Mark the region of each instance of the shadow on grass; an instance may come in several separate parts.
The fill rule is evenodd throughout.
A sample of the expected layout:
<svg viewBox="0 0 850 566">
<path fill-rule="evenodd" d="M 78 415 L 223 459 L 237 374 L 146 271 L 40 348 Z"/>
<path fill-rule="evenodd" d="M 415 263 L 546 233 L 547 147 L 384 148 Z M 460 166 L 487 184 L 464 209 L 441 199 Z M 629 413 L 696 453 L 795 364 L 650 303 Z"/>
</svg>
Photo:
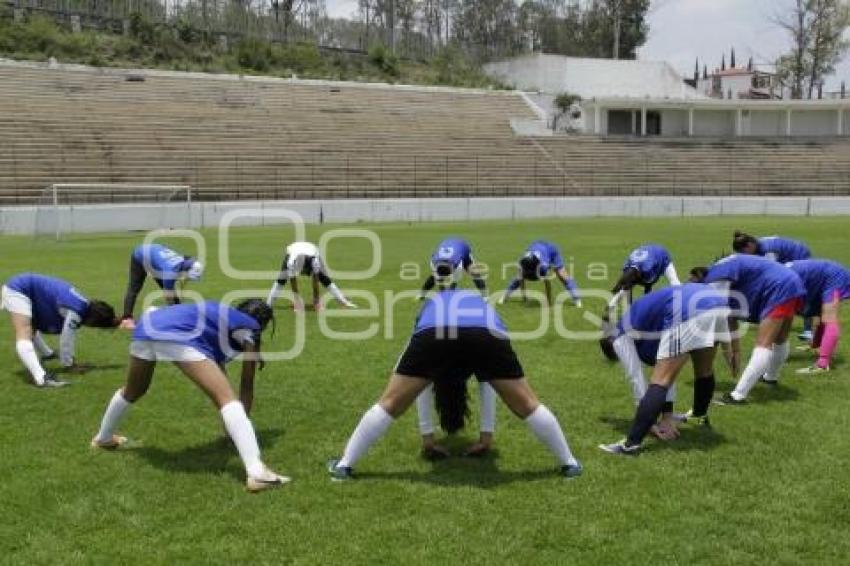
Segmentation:
<svg viewBox="0 0 850 566">
<path fill-rule="evenodd" d="M 147 461 L 153 467 L 171 472 L 191 474 L 208 474 L 212 472 L 227 473 L 240 481 L 244 480 L 244 469 L 239 461 L 236 449 L 229 438 L 225 436 L 221 436 L 206 443 L 171 451 L 149 446 L 142 446 L 128 450 L 128 452 Z M 257 432 L 258 442 L 263 449 L 271 448 L 283 434 L 283 429 L 268 429 Z"/>
<path fill-rule="evenodd" d="M 766 385 L 762 383 L 757 385 L 750 394 L 749 403 L 762 404 L 790 402 L 799 400 L 799 392 L 795 389 L 786 386 L 780 382 L 778 385 L 772 386 Z"/>
<path fill-rule="evenodd" d="M 69 368 L 60 367 L 53 370 L 53 373 L 71 376 L 77 375 L 80 376 L 84 376 L 93 373 L 98 373 L 107 371 L 124 370 L 128 366 L 125 364 L 106 364 L 102 365 L 97 365 L 85 366 L 85 369 L 81 370 L 73 370 Z"/>
</svg>

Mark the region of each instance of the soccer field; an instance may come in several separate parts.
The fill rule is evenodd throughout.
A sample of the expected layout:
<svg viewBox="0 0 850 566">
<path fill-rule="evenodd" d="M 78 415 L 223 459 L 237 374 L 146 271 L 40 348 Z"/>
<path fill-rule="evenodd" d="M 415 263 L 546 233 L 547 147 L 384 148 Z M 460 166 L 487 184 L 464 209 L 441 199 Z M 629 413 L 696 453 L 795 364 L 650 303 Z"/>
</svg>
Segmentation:
<svg viewBox="0 0 850 566">
<path fill-rule="evenodd" d="M 332 484 L 324 468 L 327 458 L 338 455 L 364 410 L 374 403 L 410 333 L 419 303 L 409 298 L 398 300 L 387 320 L 385 292 L 419 289 L 433 248 L 446 235 L 460 235 L 470 240 L 477 260 L 490 265 L 489 292 L 504 290 L 500 265 L 513 263 L 532 239 L 544 238 L 559 244 L 582 289 L 610 289 L 629 250 L 644 242 L 659 242 L 670 249 L 680 276 L 730 250 L 732 230 L 739 228 L 758 235 L 779 234 L 808 241 L 815 255 L 850 264 L 846 218 L 805 219 L 760 217 L 696 219 L 570 219 L 524 222 L 358 225 L 377 234 L 382 244 L 380 272 L 366 281 L 335 279 L 343 291 L 370 290 L 380 299 L 380 316 L 326 320 L 331 329 L 354 332 L 379 323 L 378 335 L 365 341 L 334 340 L 324 336 L 315 312 L 307 311 L 304 351 L 294 360 L 271 363 L 258 377 L 252 419 L 259 434 L 264 461 L 294 481 L 281 489 L 256 495 L 245 493 L 243 468 L 209 400 L 171 365 L 160 364 L 148 395 L 129 412 L 120 432 L 138 442 L 132 450 L 93 453 L 88 445 L 111 394 L 123 383 L 130 335 L 122 331 L 80 330 L 76 358 L 97 367 L 61 390 L 40 390 L 26 384 L 7 314 L 0 315 L 0 364 L 7 368 L 0 387 L 0 563 L 235 562 L 311 564 L 407 564 L 848 563 L 850 515 L 850 376 L 847 339 L 840 345 L 835 372 L 814 378 L 794 375 L 794 370 L 812 363 L 811 355 L 793 351 L 778 389 L 756 386 L 746 407 L 712 407 L 712 430 L 685 426 L 680 440 L 666 445 L 652 439 L 638 458 L 618 458 L 601 452 L 596 445 L 621 439 L 634 413 L 631 394 L 620 367 L 603 359 L 595 341 L 564 340 L 551 327 L 542 338 L 513 344 L 535 391 L 559 418 L 585 473 L 571 482 L 557 475 L 553 458 L 522 423 L 499 404 L 494 455 L 480 461 L 458 456 L 435 464 L 420 459 L 415 411 L 409 411 L 358 465 L 356 481 Z M 90 298 L 102 298 L 118 306 L 123 296 L 129 253 L 143 235 L 79 236 L 62 243 L 11 237 L 0 238 L 3 280 L 20 271 L 36 271 L 68 279 Z M 236 268 L 275 271 L 292 231 L 280 228 L 235 228 L 230 236 L 230 260 Z M 234 290 L 256 290 L 264 299 L 272 280 L 235 280 L 225 277 L 220 267 L 217 232 L 204 232 L 209 253 L 205 278 L 189 288 L 215 300 Z M 367 239 L 342 237 L 331 242 L 326 262 L 337 270 L 366 269 L 372 256 Z M 517 299 L 497 308 L 512 331 L 531 330 L 540 324 L 541 309 Z M 295 315 L 281 299 L 277 306 L 277 333 L 263 348 L 284 350 L 293 343 Z M 569 329 L 589 330 L 593 327 L 570 302 L 558 315 Z M 680 381 L 678 411 L 690 408 L 692 376 L 689 367 Z M 448 443 L 459 450 L 478 436 L 475 413 L 464 431 Z M 728 369 L 717 357 L 718 393 L 732 388 Z M 420 276 L 406 279 L 401 272 L 405 261 L 419 264 Z M 608 279 L 592 281 L 601 269 L 588 273 L 590 263 L 608 265 Z M 586 301 L 584 309 L 599 315 L 604 304 L 600 299 Z M 193 251 L 185 240 L 165 239 L 179 250 Z M 332 225 L 306 230 L 313 241 Z M 753 331 L 745 339 L 744 360 L 749 356 Z M 850 329 L 850 308 L 844 308 L 843 326 Z M 235 381 L 239 365 L 234 361 L 229 370 Z M 302 292 L 309 302 L 309 285 L 302 281 Z"/>
</svg>

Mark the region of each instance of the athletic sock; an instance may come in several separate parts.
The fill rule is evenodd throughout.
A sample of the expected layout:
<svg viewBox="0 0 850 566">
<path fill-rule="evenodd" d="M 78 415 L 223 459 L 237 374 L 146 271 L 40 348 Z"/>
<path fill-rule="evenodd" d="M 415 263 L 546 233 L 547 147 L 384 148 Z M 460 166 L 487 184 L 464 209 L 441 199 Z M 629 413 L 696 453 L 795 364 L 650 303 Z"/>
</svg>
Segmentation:
<svg viewBox="0 0 850 566">
<path fill-rule="evenodd" d="M 95 437 L 95 441 L 101 443 L 106 443 L 111 441 L 115 431 L 123 418 L 124 414 L 131 405 L 124 397 L 120 388 L 113 396 L 108 405 L 106 410 L 103 415 L 99 431 Z"/>
<path fill-rule="evenodd" d="M 693 416 L 698 417 L 706 416 L 715 390 L 716 382 L 714 374 L 708 375 L 710 376 L 695 379 L 694 384 Z"/>
<path fill-rule="evenodd" d="M 46 373 L 41 364 L 32 341 L 30 340 L 18 340 L 16 343 L 16 350 L 20 359 L 32 376 L 37 385 L 42 385 L 44 382 L 44 377 Z"/>
<path fill-rule="evenodd" d="M 840 336 L 840 326 L 838 322 L 828 322 L 824 324 L 825 328 L 821 342 L 819 353 L 819 358 L 816 365 L 821 368 L 826 368 L 830 365 L 832 356 L 837 347 Z"/>
<path fill-rule="evenodd" d="M 578 287 L 574 279 L 568 278 L 564 284 L 566 289 L 569 293 L 572 300 L 576 303 L 580 301 L 580 297 Z"/>
<path fill-rule="evenodd" d="M 519 278 L 514 278 L 508 286 L 504 294 L 504 299 L 507 299 L 515 291 L 520 287 L 522 280 Z"/>
<path fill-rule="evenodd" d="M 338 465 L 344 467 L 353 467 L 372 445 L 384 435 L 394 420 L 390 414 L 377 403 L 364 414 L 349 440 Z"/>
<path fill-rule="evenodd" d="M 265 468 L 260 457 L 260 451 L 253 426 L 247 415 L 241 402 L 235 400 L 228 403 L 221 408 L 220 413 L 226 429 L 230 437 L 234 443 L 248 475 L 255 478 L 263 475 Z"/>
<path fill-rule="evenodd" d="M 546 406 L 541 404 L 538 408 L 527 417 L 525 421 L 539 440 L 546 445 L 551 452 L 555 455 L 561 465 L 568 465 L 573 466 L 578 464 L 570 449 L 562 429 L 557 419 L 554 415 Z"/>
<path fill-rule="evenodd" d="M 267 304 L 271 306 L 278 295 L 280 291 L 283 287 L 279 282 L 275 282 L 273 285 L 267 298 Z"/>
<path fill-rule="evenodd" d="M 650 384 L 636 411 L 635 417 L 628 434 L 626 442 L 628 446 L 639 446 L 652 426 L 656 424 L 665 404 L 668 391 L 668 388 L 657 384 Z"/>
<path fill-rule="evenodd" d="M 477 277 L 473 277 L 473 282 L 478 291 L 483 295 L 486 295 L 486 285 L 485 281 L 481 278 Z"/>
<path fill-rule="evenodd" d="M 775 344 L 773 350 L 768 369 L 765 375 L 765 380 L 770 381 L 778 381 L 782 368 L 788 357 L 790 352 L 790 345 L 787 341 L 781 344 Z"/>
<path fill-rule="evenodd" d="M 38 353 L 43 356 L 51 356 L 54 352 L 49 346 L 44 339 L 40 332 L 35 332 L 33 339 L 33 343 Z"/>
<path fill-rule="evenodd" d="M 334 298 L 341 303 L 345 304 L 350 303 L 335 283 L 331 283 L 327 288 Z"/>
<path fill-rule="evenodd" d="M 770 365 L 772 354 L 770 349 L 759 346 L 754 348 L 749 361 L 736 387 L 731 394 L 732 398 L 738 401 L 745 400 L 751 389 L 757 382 L 767 371 Z"/>
</svg>

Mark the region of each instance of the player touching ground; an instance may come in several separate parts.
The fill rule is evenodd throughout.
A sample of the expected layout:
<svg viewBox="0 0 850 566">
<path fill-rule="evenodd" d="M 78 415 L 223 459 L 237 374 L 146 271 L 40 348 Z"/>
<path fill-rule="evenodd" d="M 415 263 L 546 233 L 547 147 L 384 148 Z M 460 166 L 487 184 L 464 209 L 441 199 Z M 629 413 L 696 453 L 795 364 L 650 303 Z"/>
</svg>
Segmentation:
<svg viewBox="0 0 850 566">
<path fill-rule="evenodd" d="M 444 379 L 433 382 L 417 397 L 416 403 L 420 433 L 422 437 L 422 456 L 432 461 L 450 456 L 448 450 L 436 442 L 434 435 L 434 427 L 432 419 L 432 410 L 435 403 L 442 429 L 449 435 L 454 434 L 465 426 L 466 418 L 469 414 L 467 384 L 469 375 L 461 368 L 456 376 L 450 374 Z M 481 456 L 491 451 L 495 422 L 495 406 L 496 394 L 491 385 L 485 382 L 479 382 L 480 412 L 480 431 L 479 440 L 465 451 L 466 456 Z"/>
<path fill-rule="evenodd" d="M 319 293 L 319 283 L 329 290 L 335 299 L 347 308 L 357 308 L 355 304 L 348 300 L 328 275 L 318 249 L 314 244 L 307 242 L 295 242 L 287 246 L 278 280 L 274 283 L 267 299 L 267 304 L 272 306 L 282 288 L 290 281 L 296 298 L 293 304 L 293 309 L 297 311 L 303 310 L 304 306 L 298 290 L 298 275 L 310 276 L 313 290 L 313 305 L 316 310 L 322 308 Z"/>
<path fill-rule="evenodd" d="M 463 272 L 469 273 L 476 288 L 480 291 L 482 295 L 486 295 L 486 286 L 484 280 L 473 268 L 475 262 L 472 255 L 471 246 L 464 240 L 456 238 L 450 238 L 442 241 L 432 255 L 430 262 L 431 273 L 422 286 L 421 300 L 425 298 L 427 292 L 433 289 L 436 284 L 441 290 L 445 288 L 455 289 Z"/>
<path fill-rule="evenodd" d="M 628 302 L 632 303 L 632 291 L 634 286 L 639 284 L 644 287 L 644 294 L 648 294 L 661 276 L 665 276 L 671 285 L 681 285 L 680 281 L 670 255 L 667 249 L 657 244 L 645 244 L 632 251 L 623 266 L 621 276 L 612 290 L 613 297 L 609 303 L 609 309 L 615 307 L 620 301 L 624 295 L 628 295 Z"/>
<path fill-rule="evenodd" d="M 688 283 L 653 292 L 637 300 L 618 323 L 614 343 L 614 347 L 630 379 L 635 396 L 639 403 L 627 438 L 617 443 L 599 446 L 606 452 L 626 455 L 637 454 L 645 437 L 663 414 L 672 412 L 669 393 L 682 369 L 690 359 L 694 369 L 694 402 L 687 418 L 708 424 L 708 411 L 715 388 L 713 364 L 717 343 L 730 341 L 728 322 L 730 311 L 727 298 L 707 285 Z M 669 416 L 661 420 L 665 439 L 677 437 L 676 424 Z M 650 386 L 646 388 L 640 361 L 654 366 Z"/>
<path fill-rule="evenodd" d="M 495 311 L 475 292 L 446 290 L 438 293 L 427 301 L 420 312 L 413 334 L 393 373 L 380 400 L 366 412 L 351 436 L 340 459 L 329 461 L 328 468 L 333 480 L 345 480 L 353 477 L 353 468 L 370 447 L 385 434 L 389 427 L 432 382 L 475 375 L 479 382 L 488 382 L 514 414 L 525 421 L 539 440 L 545 444 L 558 460 L 562 474 L 569 478 L 581 475 L 582 468 L 571 452 L 557 419 L 537 398 L 526 379 L 508 338 L 507 330 Z"/>
<path fill-rule="evenodd" d="M 158 244 L 142 244 L 133 249 L 130 260 L 128 286 L 125 294 L 121 328 L 131 330 L 135 327 L 134 316 L 135 303 L 149 274 L 163 291 L 165 299 L 168 304 L 179 304 L 180 300 L 176 289 L 177 283 L 187 280 L 196 281 L 200 279 L 204 270 L 203 264 L 190 256 L 185 256 L 165 246 Z"/>
<path fill-rule="evenodd" d="M 709 268 L 695 268 L 694 272 L 703 275 L 702 280 L 729 296 L 729 305 L 733 312 L 729 327 L 736 332 L 738 318 L 758 325 L 755 345 L 749 361 L 733 391 L 725 394 L 717 401 L 722 404 L 735 405 L 744 403 L 752 387 L 761 379 L 770 384 L 776 384 L 789 353 L 788 337 L 793 319 L 805 297 L 805 290 L 798 275 L 783 265 L 759 256 L 735 254 L 719 260 Z M 730 363 L 733 375 L 738 377 L 740 364 L 740 338 L 733 336 Z"/>
<path fill-rule="evenodd" d="M 86 367 L 76 365 L 74 355 L 76 332 L 82 326 L 101 328 L 113 328 L 118 326 L 113 306 L 99 300 L 89 300 L 81 294 L 69 283 L 60 279 L 33 273 L 24 273 L 12 277 L 2 288 L 2 309 L 9 312 L 15 335 L 15 347 L 19 358 L 30 373 L 34 384 L 38 387 L 60 387 L 68 384 L 43 369 L 39 355 L 44 359 L 52 359 L 56 354 L 46 343 L 42 334 L 59 334 L 59 359 L 62 366 L 73 369 L 82 370 Z"/>
<path fill-rule="evenodd" d="M 575 306 L 581 307 L 581 301 L 577 285 L 567 272 L 560 250 L 554 243 L 538 240 L 529 245 L 525 253 L 518 262 L 518 275 L 511 281 L 499 303 L 503 305 L 513 292 L 521 287 L 524 300 L 525 282 L 543 279 L 546 294 L 549 305 L 553 304 L 551 285 L 547 276 L 551 270 L 562 283 L 571 296 Z"/>
<path fill-rule="evenodd" d="M 806 302 L 802 313 L 804 317 L 812 318 L 817 317 L 819 321 L 812 343 L 812 347 L 819 350 L 818 360 L 813 366 L 797 370 L 797 374 L 811 374 L 829 372 L 832 358 L 837 347 L 841 333 L 839 311 L 841 302 L 850 298 L 850 272 L 841 264 L 833 261 L 817 259 L 789 262 L 787 266 L 800 277 L 806 290 Z"/>
<path fill-rule="evenodd" d="M 147 393 L 158 361 L 171 361 L 214 402 L 219 411 L 225 427 L 241 458 L 247 474 L 246 486 L 249 491 L 255 492 L 282 485 L 290 480 L 271 471 L 263 464 L 253 425 L 248 417 L 253 403 L 253 385 L 257 364 L 261 366 L 261 334 L 273 319 L 272 309 L 260 299 L 248 299 L 234 308 L 214 302 L 171 306 L 149 312 L 142 316 L 133 334 L 126 384 L 114 394 L 103 416 L 99 431 L 90 444 L 95 448 L 116 449 L 127 443 L 127 438 L 114 434 L 127 410 Z M 244 353 L 239 396 L 237 400 L 224 369 L 225 364 L 240 353 Z"/>
</svg>

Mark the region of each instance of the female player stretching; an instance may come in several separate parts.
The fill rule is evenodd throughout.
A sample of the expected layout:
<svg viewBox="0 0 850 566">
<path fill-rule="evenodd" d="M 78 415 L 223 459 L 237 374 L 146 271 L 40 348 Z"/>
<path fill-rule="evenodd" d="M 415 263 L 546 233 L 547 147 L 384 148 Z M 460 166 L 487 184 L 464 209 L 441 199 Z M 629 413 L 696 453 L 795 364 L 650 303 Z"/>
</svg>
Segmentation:
<svg viewBox="0 0 850 566">
<path fill-rule="evenodd" d="M 789 353 L 788 336 L 795 313 L 801 308 L 805 297 L 805 290 L 799 276 L 783 265 L 759 256 L 735 254 L 719 260 L 706 271 L 698 268 L 694 271 L 703 271 L 703 280 L 729 296 L 729 304 L 732 311 L 732 331 L 737 330 L 737 318 L 758 324 L 756 343 L 749 361 L 733 391 L 722 396 L 719 402 L 728 405 L 735 405 L 744 403 L 750 391 L 759 379 L 775 384 Z M 732 352 L 730 362 L 733 375 L 738 375 L 740 363 L 740 337 L 734 336 L 732 340 Z"/>
<path fill-rule="evenodd" d="M 802 314 L 806 317 L 818 317 L 820 322 L 815 332 L 812 347 L 819 350 L 819 358 L 813 366 L 800 369 L 796 373 L 805 374 L 829 372 L 832 357 L 837 347 L 841 331 L 839 312 L 841 302 L 850 298 L 850 272 L 842 265 L 833 261 L 816 259 L 791 262 L 786 265 L 800 277 L 806 290 L 807 298 L 805 307 Z"/>
<path fill-rule="evenodd" d="M 432 255 L 430 263 L 431 273 L 423 285 L 420 298 L 424 299 L 427 292 L 434 288 L 435 284 L 441 289 L 448 287 L 452 289 L 456 288 L 462 272 L 470 273 L 474 284 L 483 296 L 487 293 L 484 280 L 472 268 L 475 262 L 472 255 L 471 247 L 465 240 L 454 238 L 442 240 Z"/>
<path fill-rule="evenodd" d="M 42 334 L 60 334 L 59 360 L 62 365 L 68 368 L 75 368 L 74 351 L 76 332 L 82 326 L 101 328 L 114 328 L 117 324 L 113 307 L 103 301 L 86 299 L 69 283 L 60 279 L 32 273 L 24 273 L 12 277 L 2 288 L 2 309 L 8 311 L 15 331 L 16 349 L 18 356 L 31 375 L 35 385 L 39 387 L 60 387 L 68 384 L 45 371 L 40 363 L 39 354 L 46 360 L 56 355 L 43 339 Z"/>
<path fill-rule="evenodd" d="M 267 299 L 268 305 L 272 305 L 283 287 L 290 281 L 296 298 L 293 305 L 294 310 L 301 311 L 304 307 L 298 291 L 298 275 L 310 276 L 313 290 L 313 306 L 318 311 L 321 307 L 318 283 L 322 283 L 334 297 L 338 301 L 347 308 L 357 308 L 355 304 L 348 300 L 328 275 L 318 249 L 314 244 L 307 242 L 296 242 L 287 246 L 278 279 L 273 285 Z"/>
<path fill-rule="evenodd" d="M 555 276 L 560 280 L 570 295 L 575 305 L 581 308 L 581 301 L 575 280 L 571 278 L 567 271 L 559 248 L 554 243 L 538 240 L 529 245 L 525 253 L 518 262 L 518 275 L 512 280 L 498 304 L 503 304 L 517 288 L 522 288 L 524 299 L 525 281 L 536 281 L 543 278 L 548 303 L 552 305 L 552 294 L 551 285 L 547 276 L 550 270 L 554 271 Z"/>
<path fill-rule="evenodd" d="M 734 231 L 732 248 L 736 253 L 761 256 L 780 263 L 808 259 L 811 255 L 810 249 L 804 242 L 777 236 L 761 237 L 757 238 L 741 231 Z"/>
<path fill-rule="evenodd" d="M 247 473 L 246 488 L 254 493 L 287 483 L 290 479 L 271 472 L 263 463 L 253 427 L 248 417 L 253 401 L 253 384 L 257 362 L 262 367 L 260 355 L 260 335 L 274 317 L 271 308 L 259 299 L 248 299 L 234 308 L 214 302 L 197 303 L 167 307 L 147 313 L 141 318 L 134 332 L 126 384 L 114 394 L 103 416 L 99 431 L 92 441 L 92 447 L 117 449 L 128 441 L 125 437 L 117 436 L 115 432 L 127 410 L 148 391 L 157 361 L 171 361 L 211 399 L 220 412 L 224 425 L 242 460 Z M 245 355 L 243 360 L 239 401 L 234 394 L 224 370 L 225 363 L 244 351 Z"/>
<path fill-rule="evenodd" d="M 400 417 L 430 383 L 448 380 L 465 379 L 473 373 L 479 381 L 489 382 L 511 411 L 526 422 L 540 441 L 544 443 L 557 458 L 564 476 L 570 478 L 580 475 L 582 468 L 571 452 L 557 419 L 537 398 L 528 383 L 507 337 L 507 330 L 495 311 L 476 292 L 447 290 L 440 292 L 426 302 L 418 317 L 413 334 L 393 373 L 383 394 L 377 403 L 365 413 L 350 438 L 340 459 L 329 461 L 328 468 L 333 480 L 345 480 L 353 477 L 353 468 L 370 447 L 383 436 L 394 420 Z"/>
<path fill-rule="evenodd" d="M 159 244 L 138 245 L 131 254 L 129 272 L 129 279 L 124 301 L 124 311 L 121 322 L 121 328 L 131 330 L 135 327 L 133 312 L 137 298 L 143 287 L 146 278 L 149 274 L 159 287 L 163 290 L 165 299 L 168 304 L 179 304 L 180 300 L 176 291 L 176 286 L 179 281 L 189 280 L 196 281 L 201 278 L 204 268 L 203 264 L 190 256 L 185 256 L 171 249 Z"/>
<path fill-rule="evenodd" d="M 689 283 L 682 286 L 669 287 L 646 295 L 634 303 L 617 325 L 614 346 L 631 380 L 636 398 L 640 394 L 636 414 L 627 438 L 617 443 L 599 446 L 602 450 L 616 454 L 637 454 L 646 435 L 664 412 L 671 412 L 669 393 L 683 367 L 691 360 L 694 368 L 694 403 L 688 418 L 708 424 L 707 412 L 715 389 L 713 365 L 717 342 L 729 342 L 728 319 L 730 312 L 726 296 L 705 285 Z M 646 388 L 640 364 L 641 360 L 654 366 L 651 384 Z M 675 438 L 677 434 L 675 423 L 667 419 L 663 438 Z"/>
<path fill-rule="evenodd" d="M 670 255 L 666 248 L 656 244 L 646 244 L 632 251 L 622 267 L 622 275 L 612 290 L 613 297 L 609 303 L 609 309 L 615 307 L 626 293 L 631 304 L 633 287 L 638 284 L 644 286 L 644 294 L 648 294 L 661 276 L 665 276 L 671 285 L 681 285 L 680 281 Z"/>
</svg>

